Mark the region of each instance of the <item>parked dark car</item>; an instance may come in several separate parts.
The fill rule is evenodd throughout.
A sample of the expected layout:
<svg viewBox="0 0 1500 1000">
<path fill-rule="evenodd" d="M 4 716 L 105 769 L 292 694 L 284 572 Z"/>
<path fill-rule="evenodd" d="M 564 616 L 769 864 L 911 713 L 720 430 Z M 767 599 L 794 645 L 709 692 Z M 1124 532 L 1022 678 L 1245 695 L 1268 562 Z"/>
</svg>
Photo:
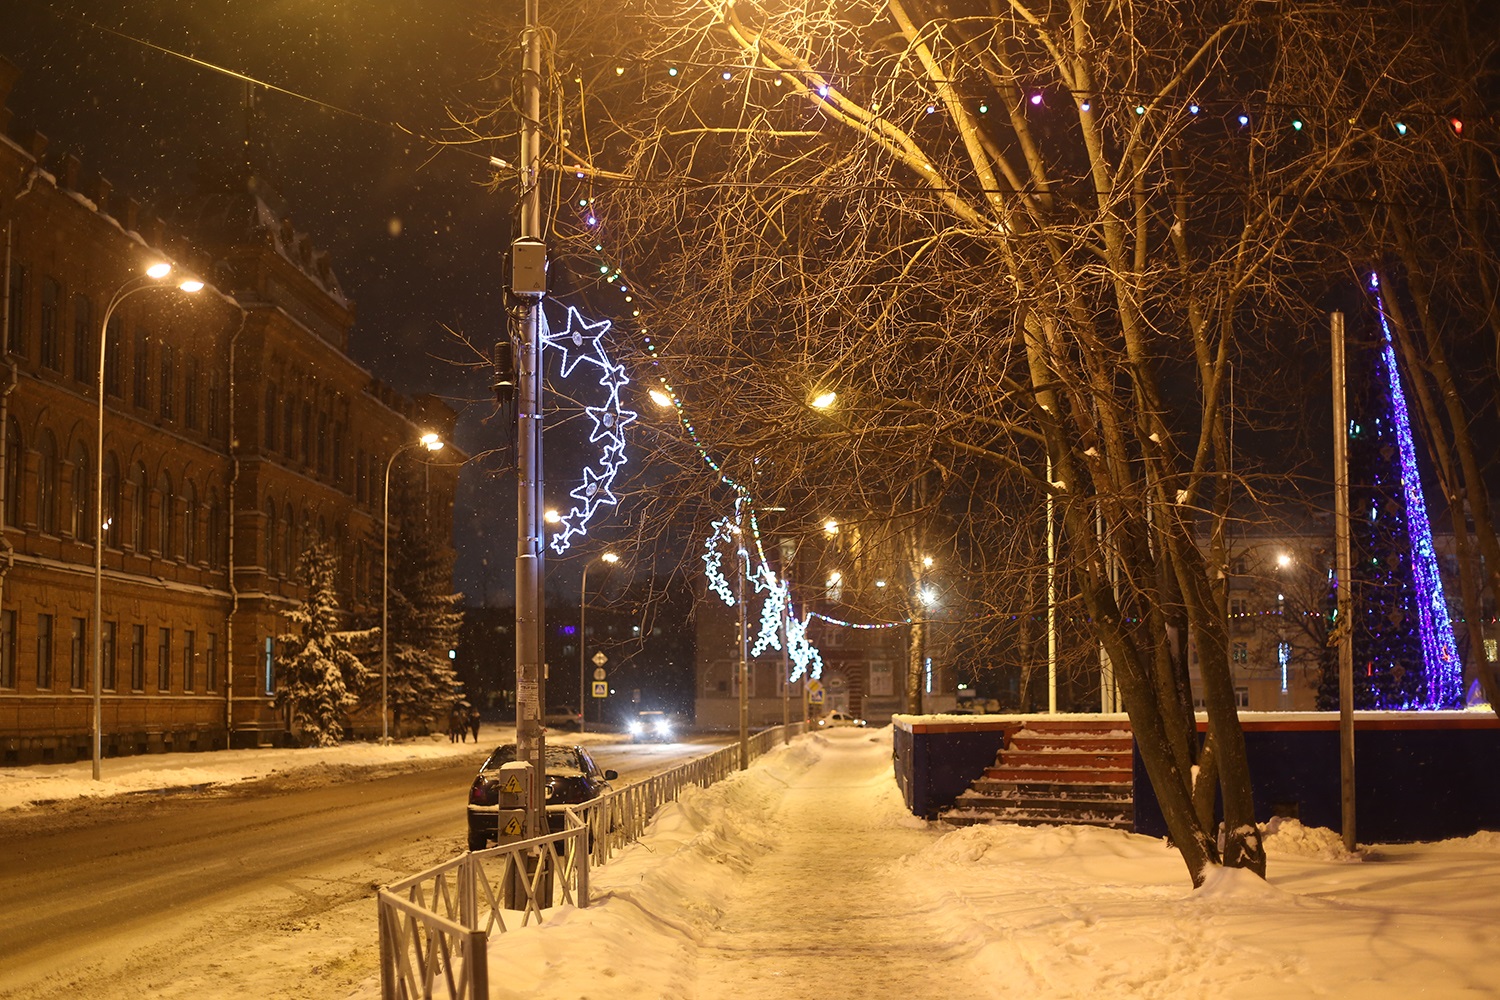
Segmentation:
<svg viewBox="0 0 1500 1000">
<path fill-rule="evenodd" d="M 616 770 L 600 768 L 584 747 L 575 745 L 547 744 L 545 748 L 546 780 L 545 790 L 549 829 L 553 832 L 562 831 L 565 820 L 563 812 L 566 806 L 587 802 L 611 790 L 610 782 L 618 777 Z M 496 748 L 482 766 L 470 789 L 468 804 L 468 845 L 470 850 L 481 850 L 497 838 L 500 767 L 517 759 L 515 743 L 506 743 Z"/>
</svg>

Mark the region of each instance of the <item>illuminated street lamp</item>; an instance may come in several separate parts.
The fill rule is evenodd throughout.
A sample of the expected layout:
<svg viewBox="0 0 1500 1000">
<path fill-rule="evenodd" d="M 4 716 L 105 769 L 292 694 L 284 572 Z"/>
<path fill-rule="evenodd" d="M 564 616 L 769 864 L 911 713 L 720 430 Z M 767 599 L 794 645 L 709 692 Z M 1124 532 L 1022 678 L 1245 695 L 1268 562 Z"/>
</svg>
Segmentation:
<svg viewBox="0 0 1500 1000">
<path fill-rule="evenodd" d="M 99 339 L 99 357 L 96 388 L 97 392 L 95 485 L 95 505 L 93 515 L 96 519 L 94 545 L 93 660 L 92 779 L 101 780 L 102 732 L 102 554 L 105 532 L 108 526 L 102 519 L 103 505 L 104 400 L 105 396 L 104 373 L 109 322 L 115 310 L 125 299 L 138 292 L 170 286 L 159 283 L 174 270 L 170 263 L 158 262 L 149 266 L 144 273 L 128 279 L 114 291 L 103 314 Z M 176 285 L 177 289 L 190 294 L 203 289 L 203 282 L 187 277 Z"/>
<path fill-rule="evenodd" d="M 579 656 L 579 733 L 585 732 L 586 712 L 585 708 L 586 680 L 585 656 L 586 652 L 585 632 L 586 614 L 586 587 L 589 568 L 598 562 L 613 564 L 618 563 L 620 557 L 612 552 L 605 552 L 586 563 L 583 570 L 580 597 Z"/>
<path fill-rule="evenodd" d="M 837 399 L 837 392 L 832 390 L 828 390 L 818 394 L 810 400 L 810 405 L 815 409 L 822 410 L 826 410 L 832 407 Z"/>
<path fill-rule="evenodd" d="M 381 685 L 382 744 L 389 742 L 388 683 L 388 651 L 389 537 L 389 492 L 391 472 L 395 459 L 405 451 L 417 447 L 424 447 L 431 453 L 442 449 L 443 443 L 436 433 L 426 433 L 417 441 L 411 442 L 396 449 L 389 458 L 385 469 L 382 524 L 383 543 L 382 566 Z"/>
</svg>

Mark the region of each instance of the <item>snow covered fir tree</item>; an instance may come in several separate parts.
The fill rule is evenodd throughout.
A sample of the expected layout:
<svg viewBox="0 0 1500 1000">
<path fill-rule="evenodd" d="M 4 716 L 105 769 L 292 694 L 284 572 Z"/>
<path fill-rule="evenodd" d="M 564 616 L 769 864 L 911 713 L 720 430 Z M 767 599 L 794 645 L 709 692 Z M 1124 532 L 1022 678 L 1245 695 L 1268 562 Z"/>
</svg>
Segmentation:
<svg viewBox="0 0 1500 1000">
<path fill-rule="evenodd" d="M 1461 708 L 1462 704 L 1462 668 L 1441 582 L 1406 399 L 1378 285 L 1372 277 L 1364 312 L 1351 317 L 1350 329 L 1363 335 L 1350 344 L 1350 414 L 1348 436 L 1353 604 L 1354 709 L 1381 710 Z M 1325 669 L 1319 691 L 1319 708 L 1338 708 L 1337 659 L 1324 657 Z"/>
<path fill-rule="evenodd" d="M 359 690 L 369 673 L 352 649 L 356 636 L 341 629 L 344 617 L 335 585 L 336 559 L 327 544 L 320 541 L 304 552 L 298 563 L 297 576 L 307 596 L 285 614 L 294 629 L 278 637 L 276 704 L 288 712 L 293 730 L 309 746 L 332 746 L 341 742 L 349 712 L 359 705 Z"/>
<path fill-rule="evenodd" d="M 447 711 L 460 685 L 449 653 L 456 646 L 462 618 L 460 595 L 451 591 L 450 561 L 445 555 L 450 544 L 427 514 L 427 499 L 420 473 L 406 474 L 399 471 L 391 483 L 391 509 L 410 512 L 410 516 L 391 521 L 389 543 L 389 575 L 386 697 L 392 717 L 393 732 L 400 734 L 402 725 L 429 719 Z M 376 677 L 364 701 L 379 706 L 379 663 L 375 663 Z"/>
</svg>

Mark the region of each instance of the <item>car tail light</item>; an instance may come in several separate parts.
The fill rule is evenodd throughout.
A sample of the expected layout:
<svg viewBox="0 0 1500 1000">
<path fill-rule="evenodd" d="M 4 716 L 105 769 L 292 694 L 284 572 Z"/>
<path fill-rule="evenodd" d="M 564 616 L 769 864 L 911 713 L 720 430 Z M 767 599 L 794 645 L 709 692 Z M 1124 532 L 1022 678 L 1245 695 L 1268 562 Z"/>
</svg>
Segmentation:
<svg viewBox="0 0 1500 1000">
<path fill-rule="evenodd" d="M 471 789 L 470 798 L 471 804 L 489 806 L 498 804 L 498 785 L 481 777 L 476 779 Z"/>
</svg>

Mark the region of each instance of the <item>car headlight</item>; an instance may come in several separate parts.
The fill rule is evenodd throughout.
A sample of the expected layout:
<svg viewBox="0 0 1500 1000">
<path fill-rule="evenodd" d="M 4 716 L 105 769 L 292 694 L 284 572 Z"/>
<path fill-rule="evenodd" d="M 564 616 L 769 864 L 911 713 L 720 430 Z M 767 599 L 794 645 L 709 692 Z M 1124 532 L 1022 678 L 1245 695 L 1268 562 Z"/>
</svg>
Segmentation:
<svg viewBox="0 0 1500 1000">
<path fill-rule="evenodd" d="M 670 735 L 671 731 L 671 724 L 663 719 L 655 724 L 655 731 L 660 735 Z"/>
<path fill-rule="evenodd" d="M 643 730 L 642 724 L 638 721 L 632 721 L 627 725 L 628 732 L 632 735 L 639 735 Z"/>
</svg>

